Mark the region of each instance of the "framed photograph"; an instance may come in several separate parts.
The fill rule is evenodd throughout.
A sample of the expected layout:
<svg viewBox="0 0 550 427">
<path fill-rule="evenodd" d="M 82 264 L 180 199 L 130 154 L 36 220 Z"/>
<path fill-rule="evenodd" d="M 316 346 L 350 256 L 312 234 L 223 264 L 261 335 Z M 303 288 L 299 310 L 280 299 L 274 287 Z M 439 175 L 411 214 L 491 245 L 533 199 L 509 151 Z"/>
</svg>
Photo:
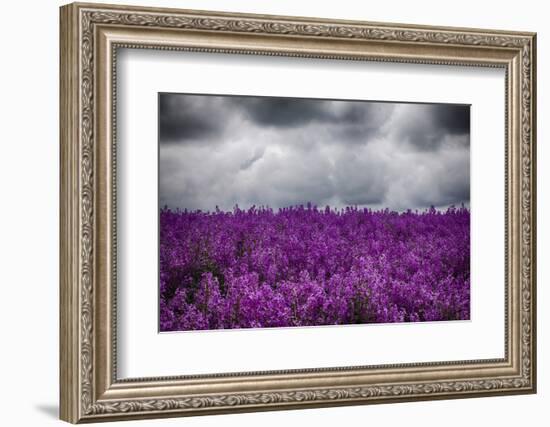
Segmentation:
<svg viewBox="0 0 550 427">
<path fill-rule="evenodd" d="M 420 26 L 76 3 L 61 7 L 60 118 L 61 151 L 60 418 L 71 423 L 529 393 L 536 392 L 536 211 L 535 130 L 536 38 L 534 33 Z"/>
</svg>

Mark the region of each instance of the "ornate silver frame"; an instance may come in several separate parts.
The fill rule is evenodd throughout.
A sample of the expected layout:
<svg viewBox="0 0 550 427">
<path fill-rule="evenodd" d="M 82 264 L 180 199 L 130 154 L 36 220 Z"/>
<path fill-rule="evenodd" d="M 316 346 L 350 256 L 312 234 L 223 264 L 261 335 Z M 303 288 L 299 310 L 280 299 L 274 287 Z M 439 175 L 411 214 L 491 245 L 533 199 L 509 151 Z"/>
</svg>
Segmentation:
<svg viewBox="0 0 550 427">
<path fill-rule="evenodd" d="M 60 418 L 71 423 L 296 408 L 527 393 L 536 391 L 536 338 L 535 284 L 536 276 L 535 65 L 536 39 L 535 33 L 419 26 L 211 12 L 76 3 L 61 7 L 60 136 L 61 140 L 60 265 Z M 504 359 L 283 371 L 168 378 L 116 379 L 116 220 L 115 151 L 116 53 L 118 47 L 163 49 L 340 59 L 503 67 L 506 71 L 506 212 L 505 355 Z"/>
</svg>

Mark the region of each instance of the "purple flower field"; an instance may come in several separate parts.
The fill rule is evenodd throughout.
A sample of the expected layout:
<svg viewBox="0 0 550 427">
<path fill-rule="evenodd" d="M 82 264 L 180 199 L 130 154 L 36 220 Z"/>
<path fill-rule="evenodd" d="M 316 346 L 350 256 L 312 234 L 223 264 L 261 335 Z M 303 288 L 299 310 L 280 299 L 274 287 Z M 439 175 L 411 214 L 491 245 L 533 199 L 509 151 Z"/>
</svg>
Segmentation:
<svg viewBox="0 0 550 427">
<path fill-rule="evenodd" d="M 160 331 L 303 326 L 455 320 L 470 318 L 470 211 L 466 208 L 450 208 L 445 211 L 435 210 L 398 212 L 351 208 L 341 210 L 321 209 L 309 205 L 287 208 L 276 211 L 266 208 L 235 209 L 231 212 L 193 212 L 162 209 L 160 213 Z"/>
</svg>

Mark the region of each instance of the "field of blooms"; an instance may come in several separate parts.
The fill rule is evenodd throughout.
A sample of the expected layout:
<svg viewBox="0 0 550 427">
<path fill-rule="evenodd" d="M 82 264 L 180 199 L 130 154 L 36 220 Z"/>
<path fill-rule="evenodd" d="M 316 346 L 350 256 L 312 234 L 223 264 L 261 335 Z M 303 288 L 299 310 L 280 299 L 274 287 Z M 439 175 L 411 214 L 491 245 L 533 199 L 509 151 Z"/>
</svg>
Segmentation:
<svg viewBox="0 0 550 427">
<path fill-rule="evenodd" d="M 287 208 L 276 211 L 266 208 L 235 209 L 231 212 L 196 212 L 162 209 L 160 213 L 160 331 L 171 331 L 237 328 L 275 327 L 429 321 L 470 319 L 470 211 L 466 208 L 450 208 L 445 211 L 431 209 L 420 212 L 401 212 L 348 208 L 342 210 L 320 209 L 309 205 Z"/>
</svg>

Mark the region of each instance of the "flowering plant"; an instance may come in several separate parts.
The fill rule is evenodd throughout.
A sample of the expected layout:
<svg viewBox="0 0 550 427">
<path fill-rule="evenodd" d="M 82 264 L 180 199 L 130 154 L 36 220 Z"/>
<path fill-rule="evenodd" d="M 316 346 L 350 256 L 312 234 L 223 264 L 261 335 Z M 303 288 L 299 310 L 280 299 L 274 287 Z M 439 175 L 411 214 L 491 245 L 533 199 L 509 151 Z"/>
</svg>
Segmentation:
<svg viewBox="0 0 550 427">
<path fill-rule="evenodd" d="M 266 207 L 209 212 L 162 209 L 160 213 L 160 331 L 173 331 L 236 328 L 250 328 L 456 320 L 470 319 L 470 213 L 468 209 L 451 207 L 445 211 L 435 210 L 397 212 L 349 207 L 343 209 L 319 208 L 310 204 L 275 210 Z"/>
</svg>

